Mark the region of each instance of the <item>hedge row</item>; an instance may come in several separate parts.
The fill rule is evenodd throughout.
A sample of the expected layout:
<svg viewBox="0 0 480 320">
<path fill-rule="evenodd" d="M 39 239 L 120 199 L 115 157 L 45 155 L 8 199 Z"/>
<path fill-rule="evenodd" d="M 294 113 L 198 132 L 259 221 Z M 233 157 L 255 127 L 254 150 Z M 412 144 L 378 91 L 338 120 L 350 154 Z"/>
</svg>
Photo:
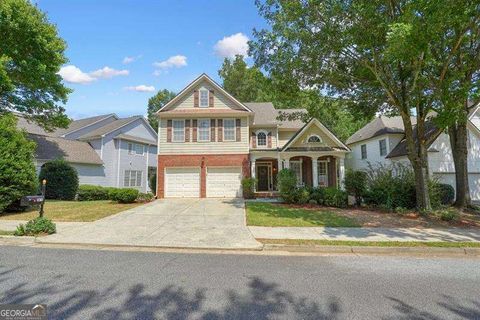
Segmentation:
<svg viewBox="0 0 480 320">
<path fill-rule="evenodd" d="M 106 187 L 91 185 L 81 185 L 78 190 L 77 197 L 77 201 L 82 201 L 109 200 L 116 201 L 120 203 L 132 203 L 138 200 L 144 202 L 150 201 L 153 199 L 153 195 L 151 194 L 140 193 L 137 189 L 129 188 L 124 188 Z"/>
</svg>

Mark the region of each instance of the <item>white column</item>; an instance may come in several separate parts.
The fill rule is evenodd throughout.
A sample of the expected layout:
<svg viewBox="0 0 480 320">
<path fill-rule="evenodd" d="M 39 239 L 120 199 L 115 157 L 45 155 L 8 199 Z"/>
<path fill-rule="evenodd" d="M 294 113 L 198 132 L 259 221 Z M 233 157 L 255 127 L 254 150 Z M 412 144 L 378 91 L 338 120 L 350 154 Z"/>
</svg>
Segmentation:
<svg viewBox="0 0 480 320">
<path fill-rule="evenodd" d="M 284 159 L 284 167 L 285 169 L 289 169 L 290 167 L 290 161 L 289 163 L 290 159 L 289 158 L 285 158 L 287 159 Z"/>
<path fill-rule="evenodd" d="M 251 162 L 251 176 L 254 180 L 256 177 L 256 167 L 255 163 L 256 163 L 255 159 L 252 159 Z M 256 190 L 256 184 L 254 184 L 254 193 Z"/>
<path fill-rule="evenodd" d="M 340 189 L 344 190 L 344 186 L 345 170 L 344 158 L 342 157 L 340 158 L 339 159 L 339 181 Z"/>
<path fill-rule="evenodd" d="M 312 159 L 312 167 L 313 183 L 313 187 L 318 187 L 318 162 L 317 158 L 313 158 L 315 159 Z"/>
</svg>

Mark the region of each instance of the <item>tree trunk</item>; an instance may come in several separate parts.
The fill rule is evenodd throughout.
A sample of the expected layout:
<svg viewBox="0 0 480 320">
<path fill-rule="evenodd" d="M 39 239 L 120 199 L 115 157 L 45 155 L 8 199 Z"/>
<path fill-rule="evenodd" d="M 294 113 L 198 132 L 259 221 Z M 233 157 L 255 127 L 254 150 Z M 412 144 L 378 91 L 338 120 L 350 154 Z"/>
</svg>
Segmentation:
<svg viewBox="0 0 480 320">
<path fill-rule="evenodd" d="M 451 126 L 448 131 L 449 135 L 453 158 L 455 168 L 456 188 L 456 196 L 455 207 L 462 208 L 471 205 L 471 203 L 468 176 L 468 157 L 467 134 L 468 136 L 467 122 L 458 122 L 455 126 Z"/>
<path fill-rule="evenodd" d="M 428 162 L 426 152 L 422 155 L 419 155 L 418 159 L 412 162 L 415 178 L 416 195 L 417 209 L 420 210 L 431 211 L 431 204 L 428 185 L 429 178 L 428 173 Z"/>
</svg>

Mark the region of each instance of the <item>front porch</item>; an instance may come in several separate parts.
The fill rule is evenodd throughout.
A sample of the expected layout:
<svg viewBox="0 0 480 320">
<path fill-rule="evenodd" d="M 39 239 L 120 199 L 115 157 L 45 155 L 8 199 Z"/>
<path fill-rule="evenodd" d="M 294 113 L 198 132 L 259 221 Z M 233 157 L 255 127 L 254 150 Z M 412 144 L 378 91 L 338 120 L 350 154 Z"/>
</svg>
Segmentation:
<svg viewBox="0 0 480 320">
<path fill-rule="evenodd" d="M 273 155 L 252 155 L 250 160 L 251 166 L 251 177 L 256 179 L 255 193 L 257 197 L 268 197 L 276 194 L 277 188 L 277 177 L 278 171 L 285 168 L 289 168 L 294 171 L 297 177 L 298 186 L 319 187 L 332 187 L 343 188 L 344 172 L 345 172 L 344 163 L 344 154 L 337 154 L 333 153 L 325 154 L 318 153 L 300 154 L 290 154 L 279 152 L 275 158 Z"/>
</svg>

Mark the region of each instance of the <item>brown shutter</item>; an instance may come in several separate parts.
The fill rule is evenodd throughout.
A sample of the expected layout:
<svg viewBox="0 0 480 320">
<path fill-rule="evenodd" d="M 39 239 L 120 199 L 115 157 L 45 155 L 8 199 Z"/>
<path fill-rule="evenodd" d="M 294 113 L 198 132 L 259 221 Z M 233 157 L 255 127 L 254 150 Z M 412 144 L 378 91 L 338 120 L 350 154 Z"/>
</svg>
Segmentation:
<svg viewBox="0 0 480 320">
<path fill-rule="evenodd" d="M 167 142 L 172 142 L 172 120 L 167 120 Z"/>
<path fill-rule="evenodd" d="M 213 109 L 214 105 L 214 90 L 210 90 L 209 93 L 209 107 L 212 107 Z"/>
<path fill-rule="evenodd" d="M 210 129 L 211 131 L 211 142 L 215 142 L 215 136 L 216 128 L 215 124 L 216 120 L 215 119 L 211 119 Z"/>
<path fill-rule="evenodd" d="M 218 119 L 218 142 L 223 142 L 223 119 Z"/>
<path fill-rule="evenodd" d="M 186 120 L 185 121 L 185 142 L 189 142 L 190 140 L 190 120 L 188 119 Z"/>
<path fill-rule="evenodd" d="M 198 90 L 194 90 L 194 106 L 195 108 L 199 107 L 199 92 Z"/>
<path fill-rule="evenodd" d="M 237 142 L 241 141 L 241 119 L 236 119 L 236 140 Z"/>
<path fill-rule="evenodd" d="M 272 136 L 271 132 L 269 132 L 267 138 L 267 148 L 272 148 Z"/>
<path fill-rule="evenodd" d="M 256 148 L 256 135 L 253 131 L 251 137 L 251 142 L 252 148 Z"/>
<path fill-rule="evenodd" d="M 195 119 L 193 120 L 192 121 L 192 142 L 197 142 L 197 120 Z"/>
</svg>

